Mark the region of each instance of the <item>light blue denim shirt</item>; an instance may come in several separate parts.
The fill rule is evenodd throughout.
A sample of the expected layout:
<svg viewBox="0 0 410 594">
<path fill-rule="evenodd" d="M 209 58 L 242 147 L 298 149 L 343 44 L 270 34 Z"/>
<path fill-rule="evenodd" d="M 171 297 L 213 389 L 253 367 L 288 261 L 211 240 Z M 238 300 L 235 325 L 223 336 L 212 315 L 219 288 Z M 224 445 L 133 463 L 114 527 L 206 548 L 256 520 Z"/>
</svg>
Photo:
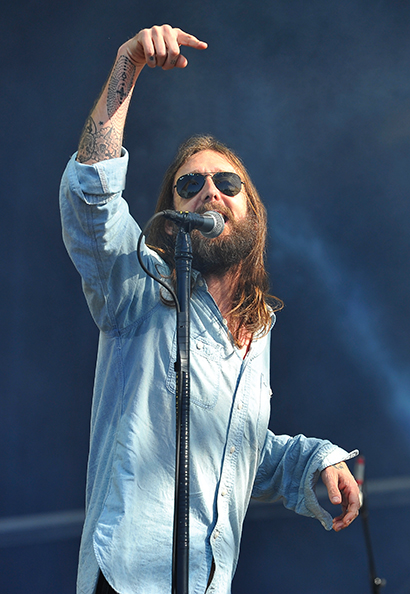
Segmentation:
<svg viewBox="0 0 410 594">
<path fill-rule="evenodd" d="M 161 303 L 158 284 L 142 271 L 137 260 L 136 247 L 140 230 L 122 197 L 129 155 L 124 149 L 122 157 L 88 166 L 70 159 L 61 183 L 61 208 L 64 240 L 69 253 L 83 280 L 83 289 L 92 315 L 100 331 L 92 412 L 86 499 L 86 516 L 81 544 L 77 593 L 93 594 L 100 568 L 113 588 L 121 594 L 164 594 L 171 591 L 171 572 L 174 490 L 175 433 L 175 309 Z M 349 457 L 346 451 L 326 441 L 303 437 L 276 436 L 268 430 L 270 410 L 269 363 L 269 335 L 253 341 L 245 360 L 232 342 L 226 324 L 200 275 L 195 273 L 196 281 L 191 300 L 190 551 L 189 589 L 191 594 L 204 594 L 213 557 L 216 569 L 208 593 L 229 594 L 237 562 L 243 521 L 251 496 L 267 502 L 283 498 L 285 506 L 302 514 L 318 518 L 327 529 L 331 529 L 331 517 L 319 505 L 313 489 L 318 475 L 325 466 Z M 142 254 L 145 265 L 156 274 L 169 272 L 160 257 L 143 243 Z"/>
</svg>

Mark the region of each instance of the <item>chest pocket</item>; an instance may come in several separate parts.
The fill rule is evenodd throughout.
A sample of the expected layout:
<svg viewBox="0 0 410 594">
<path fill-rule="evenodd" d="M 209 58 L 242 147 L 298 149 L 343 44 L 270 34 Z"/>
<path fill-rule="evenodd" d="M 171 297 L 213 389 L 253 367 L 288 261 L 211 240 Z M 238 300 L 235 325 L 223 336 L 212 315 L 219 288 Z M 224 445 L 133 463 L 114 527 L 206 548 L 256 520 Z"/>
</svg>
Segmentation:
<svg viewBox="0 0 410 594">
<path fill-rule="evenodd" d="M 220 386 L 221 368 L 223 355 L 221 345 L 205 340 L 201 335 L 191 336 L 190 343 L 190 402 L 204 408 L 211 409 L 216 405 L 218 398 Z M 176 387 L 176 375 L 174 367 L 174 363 L 176 359 L 176 334 L 175 334 L 172 347 L 172 352 L 167 376 L 166 385 L 169 392 L 175 395 Z"/>
</svg>

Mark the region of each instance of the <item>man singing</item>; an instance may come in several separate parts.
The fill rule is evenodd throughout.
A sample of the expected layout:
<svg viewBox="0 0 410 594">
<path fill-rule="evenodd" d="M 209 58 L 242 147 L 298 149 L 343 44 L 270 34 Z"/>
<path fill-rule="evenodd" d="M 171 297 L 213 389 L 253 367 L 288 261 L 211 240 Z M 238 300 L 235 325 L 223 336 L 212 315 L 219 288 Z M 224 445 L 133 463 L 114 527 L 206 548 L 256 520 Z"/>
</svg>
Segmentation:
<svg viewBox="0 0 410 594">
<path fill-rule="evenodd" d="M 208 45 L 179 29 L 166 25 L 143 30 L 121 46 L 106 84 L 85 125 L 76 154 L 68 164 L 61 183 L 61 206 L 64 240 L 72 260 L 82 277 L 84 293 L 100 334 L 93 401 L 86 499 L 86 514 L 80 554 L 77 594 L 163 594 L 171 592 L 175 461 L 175 395 L 176 313 L 167 291 L 143 271 L 135 252 L 140 230 L 122 197 L 129 154 L 121 147 L 126 116 L 137 79 L 145 65 L 166 70 L 187 67 L 187 60 L 180 52 L 181 45 L 204 51 Z M 344 461 L 353 455 L 327 441 L 301 436 L 274 435 L 268 428 L 270 412 L 269 334 L 281 302 L 269 296 L 264 261 L 266 222 L 265 209 L 239 157 L 212 137 L 200 136 L 187 140 L 166 173 L 157 208 L 200 213 L 217 210 L 223 217 L 226 225 L 220 237 L 206 238 L 197 231 L 192 231 L 193 257 L 192 289 L 190 303 L 191 364 L 189 592 L 228 594 L 238 558 L 243 521 L 251 496 L 264 502 L 282 499 L 286 507 L 305 515 L 318 518 L 326 529 L 342 530 L 359 514 L 359 490 Z M 174 250 L 175 224 L 160 218 L 155 221 L 140 255 L 146 268 L 171 286 L 175 281 Z M 341 514 L 333 520 L 319 505 L 313 489 L 320 473 L 333 503 L 342 507 Z"/>
</svg>

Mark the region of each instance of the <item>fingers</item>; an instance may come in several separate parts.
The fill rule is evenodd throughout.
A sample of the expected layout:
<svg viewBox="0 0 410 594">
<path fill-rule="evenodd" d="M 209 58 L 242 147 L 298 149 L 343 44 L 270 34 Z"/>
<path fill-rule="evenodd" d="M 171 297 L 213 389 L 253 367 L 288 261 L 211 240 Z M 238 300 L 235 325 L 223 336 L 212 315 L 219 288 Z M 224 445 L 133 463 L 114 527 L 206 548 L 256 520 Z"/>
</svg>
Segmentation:
<svg viewBox="0 0 410 594">
<path fill-rule="evenodd" d="M 154 51 L 154 55 L 150 55 L 151 64 L 154 66 L 158 66 L 166 70 L 175 67 L 180 58 L 180 52 L 176 30 L 171 29 L 169 26 L 164 26 L 160 27 L 152 27 L 152 36 Z"/>
<path fill-rule="evenodd" d="M 155 26 L 150 29 L 144 29 L 134 38 L 137 44 L 134 49 L 135 57 L 136 61 L 143 62 L 152 68 L 157 67 L 167 70 L 174 68 L 185 68 L 188 63 L 187 59 L 180 53 L 180 46 L 188 46 L 197 49 L 206 49 L 207 44 L 199 40 L 194 36 L 184 32 L 180 29 L 172 27 L 168 25 Z"/>
<path fill-rule="evenodd" d="M 198 50 L 206 49 L 209 45 L 205 42 L 201 41 L 193 35 L 186 33 L 180 29 L 174 29 L 177 33 L 177 38 L 179 45 L 189 46 L 195 49 L 200 49 Z"/>
<path fill-rule="evenodd" d="M 354 491 L 350 491 L 346 493 L 343 493 L 342 506 L 342 513 L 337 517 L 333 519 L 333 528 L 335 531 L 339 531 L 349 526 L 354 519 L 358 516 L 360 508 L 360 503 L 359 498 Z"/>
<path fill-rule="evenodd" d="M 322 473 L 322 479 L 327 488 L 330 501 L 335 505 L 341 504 L 342 509 L 342 513 L 333 520 L 333 530 L 339 531 L 345 528 L 358 516 L 360 507 L 360 498 L 358 486 L 354 478 L 348 469 L 345 463 L 340 463 L 326 468 Z"/>
<path fill-rule="evenodd" d="M 324 483 L 327 489 L 329 498 L 332 503 L 336 505 L 342 503 L 342 495 L 339 488 L 339 476 L 338 471 L 342 470 L 341 464 L 338 469 L 334 466 L 330 466 L 324 469 L 321 474 L 323 483 Z"/>
</svg>

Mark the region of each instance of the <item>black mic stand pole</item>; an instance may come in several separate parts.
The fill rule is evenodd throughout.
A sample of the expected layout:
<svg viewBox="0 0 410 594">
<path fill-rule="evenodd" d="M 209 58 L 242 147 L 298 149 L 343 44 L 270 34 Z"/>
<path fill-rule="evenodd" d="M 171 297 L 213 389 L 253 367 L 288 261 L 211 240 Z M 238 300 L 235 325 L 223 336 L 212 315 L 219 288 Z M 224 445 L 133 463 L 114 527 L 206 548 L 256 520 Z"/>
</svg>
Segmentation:
<svg viewBox="0 0 410 594">
<path fill-rule="evenodd" d="M 367 500 L 367 491 L 365 477 L 365 460 L 364 456 L 359 456 L 355 464 L 354 475 L 358 485 L 360 494 L 360 502 L 361 504 L 360 513 L 368 558 L 370 583 L 372 594 L 378 594 L 381 592 L 381 588 L 386 584 L 386 580 L 377 577 L 373 553 L 369 527 Z"/>
<path fill-rule="evenodd" d="M 188 594 L 189 576 L 189 417 L 190 395 L 190 363 L 189 359 L 190 345 L 190 321 L 189 310 L 191 283 L 192 250 L 190 233 L 190 223 L 181 225 L 176 238 L 175 255 L 177 294 L 179 305 L 177 312 L 177 357 L 175 365 L 176 377 L 176 455 L 175 506 L 174 525 L 172 594 Z"/>
<path fill-rule="evenodd" d="M 372 594 L 380 594 L 381 590 L 386 584 L 386 580 L 377 576 L 369 528 L 369 517 L 367 501 L 366 482 L 364 481 L 362 490 L 361 490 L 363 499 L 360 513 L 364 535 L 368 559 L 369 569 L 369 577 Z"/>
</svg>

